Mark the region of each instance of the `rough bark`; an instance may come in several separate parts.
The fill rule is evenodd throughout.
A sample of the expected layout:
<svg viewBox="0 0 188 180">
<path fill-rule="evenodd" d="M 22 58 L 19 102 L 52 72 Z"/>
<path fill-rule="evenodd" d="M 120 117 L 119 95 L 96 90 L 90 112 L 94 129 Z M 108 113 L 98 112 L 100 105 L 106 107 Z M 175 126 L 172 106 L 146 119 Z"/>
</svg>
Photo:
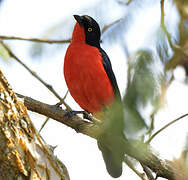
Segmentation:
<svg viewBox="0 0 188 180">
<path fill-rule="evenodd" d="M 69 180 L 69 176 L 66 168 L 63 163 L 58 160 L 53 154 L 53 150 L 42 139 L 39 135 L 32 123 L 27 113 L 25 106 L 20 102 L 8 83 L 2 72 L 0 70 L 0 180 L 12 180 L 17 179 L 21 180 L 30 179 L 42 180 L 47 179 L 58 180 Z"/>
</svg>

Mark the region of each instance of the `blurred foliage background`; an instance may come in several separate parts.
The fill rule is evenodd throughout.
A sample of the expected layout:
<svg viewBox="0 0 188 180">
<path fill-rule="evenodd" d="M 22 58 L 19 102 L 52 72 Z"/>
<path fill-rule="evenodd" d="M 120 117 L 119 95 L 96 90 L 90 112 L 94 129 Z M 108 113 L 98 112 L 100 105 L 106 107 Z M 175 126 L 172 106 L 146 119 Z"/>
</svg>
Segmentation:
<svg viewBox="0 0 188 180">
<path fill-rule="evenodd" d="M 49 22 L 42 13 L 44 7 L 38 5 L 37 2 L 33 2 L 36 9 L 32 9 L 33 18 L 40 17 L 40 13 L 45 22 L 43 25 L 42 21 L 40 26 L 40 22 L 33 25 L 34 33 L 30 35 L 30 31 L 24 33 L 24 27 L 19 33 L 19 28 L 14 25 L 6 27 L 11 22 L 11 17 L 17 11 L 13 11 L 9 18 L 2 26 L 0 33 L 2 41 L 4 35 L 8 36 L 31 37 L 37 37 L 41 39 L 62 40 L 66 40 L 71 38 L 72 31 L 74 24 L 73 14 L 86 14 L 95 18 L 98 22 L 102 30 L 102 46 L 110 56 L 120 89 L 125 107 L 125 119 L 126 123 L 125 132 L 129 138 L 141 137 L 146 141 L 156 131 L 155 124 L 156 114 L 164 107 L 166 102 L 165 95 L 170 85 L 175 81 L 180 80 L 173 74 L 178 68 L 184 75 L 180 82 L 187 86 L 188 80 L 188 0 L 101 0 L 97 0 L 90 3 L 83 3 L 79 2 L 75 5 L 64 6 L 57 10 L 59 14 L 59 18 L 53 18 L 54 8 L 44 10 L 51 14 Z M 58 78 L 52 75 L 63 62 L 63 59 L 68 43 L 54 43 L 50 44 L 46 43 L 15 41 L 6 40 L 6 44 L 19 56 L 24 57 L 23 61 L 27 64 L 39 74 L 56 89 L 63 96 L 66 91 L 65 83 L 60 89 Z M 2 65 L 6 67 L 11 66 L 12 60 L 3 46 L 0 46 L 0 63 L 10 65 Z M 185 145 L 180 158 L 175 160 L 177 166 L 183 162 L 183 166 L 187 168 L 187 145 Z M 1 13 L 8 9 L 12 9 L 10 0 L 0 0 L 0 22 L 4 22 L 1 17 Z M 23 85 L 16 89 L 21 93 L 32 96 L 30 84 L 24 92 Z M 76 105 L 72 105 L 73 101 L 70 96 L 65 101 L 75 109 L 80 108 Z M 30 19 L 26 20 L 22 27 L 26 26 L 32 18 L 32 14 Z M 41 69 L 44 64 L 48 64 L 49 69 Z M 44 97 L 39 93 L 38 99 L 42 98 L 46 100 L 46 96 Z M 54 99 L 49 103 L 55 103 L 58 99 Z M 16 83 L 12 79 L 12 84 L 16 87 Z M 20 27 L 18 18 L 16 22 Z M 62 72 L 62 67 L 58 72 Z M 185 134 L 185 143 L 187 138 Z M 173 95 L 178 96 L 178 94 Z"/>
</svg>

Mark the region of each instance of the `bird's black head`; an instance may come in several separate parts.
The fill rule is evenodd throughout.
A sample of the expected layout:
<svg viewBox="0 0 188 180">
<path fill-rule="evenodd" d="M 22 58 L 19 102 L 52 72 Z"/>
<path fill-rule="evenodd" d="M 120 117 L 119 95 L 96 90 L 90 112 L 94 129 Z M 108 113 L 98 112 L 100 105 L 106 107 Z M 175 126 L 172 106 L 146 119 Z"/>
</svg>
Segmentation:
<svg viewBox="0 0 188 180">
<path fill-rule="evenodd" d="M 85 35 L 85 42 L 90 45 L 93 46 L 100 47 L 100 38 L 101 34 L 100 32 L 100 28 L 98 24 L 92 17 L 85 15 L 81 16 L 77 15 L 74 15 L 74 17 L 79 24 L 79 25 L 84 27 Z"/>
</svg>

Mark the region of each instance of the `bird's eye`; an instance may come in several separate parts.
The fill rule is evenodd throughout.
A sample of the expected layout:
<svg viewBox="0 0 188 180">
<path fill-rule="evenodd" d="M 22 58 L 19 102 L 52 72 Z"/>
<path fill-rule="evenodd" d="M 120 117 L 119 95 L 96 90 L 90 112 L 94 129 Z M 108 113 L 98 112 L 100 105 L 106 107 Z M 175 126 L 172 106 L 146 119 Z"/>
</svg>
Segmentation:
<svg viewBox="0 0 188 180">
<path fill-rule="evenodd" d="M 88 32 L 91 32 L 92 30 L 92 28 L 88 28 Z"/>
</svg>

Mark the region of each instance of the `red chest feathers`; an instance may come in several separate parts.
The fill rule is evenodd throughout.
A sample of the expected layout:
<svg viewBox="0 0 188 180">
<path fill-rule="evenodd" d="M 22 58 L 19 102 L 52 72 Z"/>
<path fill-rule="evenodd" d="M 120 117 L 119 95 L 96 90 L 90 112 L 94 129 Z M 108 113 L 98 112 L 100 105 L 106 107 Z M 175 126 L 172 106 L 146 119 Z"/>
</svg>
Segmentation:
<svg viewBox="0 0 188 180">
<path fill-rule="evenodd" d="M 65 57 L 64 66 L 64 74 L 65 78 L 69 91 L 71 95 L 74 99 L 83 109 L 93 113 L 102 111 L 103 105 L 110 105 L 114 98 L 114 94 L 112 86 L 110 81 L 104 69 L 102 62 L 102 58 L 99 50 L 95 47 L 82 43 L 73 42 L 69 46 L 66 53 Z"/>
</svg>

